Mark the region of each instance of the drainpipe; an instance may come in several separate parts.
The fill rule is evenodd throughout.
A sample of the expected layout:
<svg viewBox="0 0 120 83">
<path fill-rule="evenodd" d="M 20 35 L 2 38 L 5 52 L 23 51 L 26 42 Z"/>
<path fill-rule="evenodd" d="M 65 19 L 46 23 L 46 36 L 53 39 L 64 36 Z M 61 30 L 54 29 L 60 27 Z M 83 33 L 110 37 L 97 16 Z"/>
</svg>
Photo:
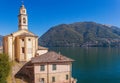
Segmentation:
<svg viewBox="0 0 120 83">
<path fill-rule="evenodd" d="M 49 83 L 49 63 L 47 63 L 47 83 Z"/>
</svg>

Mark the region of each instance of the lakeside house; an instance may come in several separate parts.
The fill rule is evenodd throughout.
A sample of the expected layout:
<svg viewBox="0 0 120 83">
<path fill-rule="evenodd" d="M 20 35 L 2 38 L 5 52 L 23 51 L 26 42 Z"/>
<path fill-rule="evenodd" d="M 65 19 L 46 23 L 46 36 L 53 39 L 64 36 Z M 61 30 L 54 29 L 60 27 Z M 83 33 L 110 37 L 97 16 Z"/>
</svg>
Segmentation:
<svg viewBox="0 0 120 83">
<path fill-rule="evenodd" d="M 26 65 L 21 68 L 21 69 L 16 75 L 17 78 L 22 78 L 23 76 L 25 80 L 26 79 L 32 79 L 28 81 L 30 82 L 28 83 L 76 83 L 76 81 L 73 77 L 72 79 L 72 62 L 75 61 L 62 55 L 52 51 L 51 51 L 49 52 L 48 52 L 44 54 L 39 56 L 39 55 L 33 58 L 27 63 L 26 64 Z M 24 77 L 25 75 L 27 77 Z"/>
<path fill-rule="evenodd" d="M 18 78 L 25 78 L 25 81 L 26 79 L 28 83 L 76 83 L 76 80 L 72 78 L 72 62 L 75 61 L 71 59 L 64 56 L 60 54 L 58 54 L 54 52 L 48 52 L 48 48 L 43 47 L 39 46 L 38 45 L 38 36 L 37 36 L 28 30 L 28 22 L 27 11 L 24 5 L 22 3 L 22 7 L 21 5 L 19 13 L 18 18 L 18 27 L 19 27 L 17 32 L 12 33 L 6 36 L 4 36 L 3 41 L 3 52 L 9 55 L 9 57 L 11 61 L 26 62 L 26 64 L 16 73 L 15 77 Z"/>
</svg>

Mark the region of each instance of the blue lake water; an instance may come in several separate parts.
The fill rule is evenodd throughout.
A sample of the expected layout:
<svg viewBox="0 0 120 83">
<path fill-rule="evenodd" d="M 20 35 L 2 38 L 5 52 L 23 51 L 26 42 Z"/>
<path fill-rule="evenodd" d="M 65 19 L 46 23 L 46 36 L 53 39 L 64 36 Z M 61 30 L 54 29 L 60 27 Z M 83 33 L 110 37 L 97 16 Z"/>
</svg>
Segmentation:
<svg viewBox="0 0 120 83">
<path fill-rule="evenodd" d="M 55 50 L 53 51 L 59 52 L 64 55 L 75 60 L 73 63 L 72 70 L 72 76 L 78 80 L 77 83 L 120 83 L 120 48 L 94 48 L 96 47 L 92 48 L 71 48 L 61 47 L 63 48 L 59 47 L 53 47 L 55 48 L 50 48 L 50 50 Z"/>
</svg>

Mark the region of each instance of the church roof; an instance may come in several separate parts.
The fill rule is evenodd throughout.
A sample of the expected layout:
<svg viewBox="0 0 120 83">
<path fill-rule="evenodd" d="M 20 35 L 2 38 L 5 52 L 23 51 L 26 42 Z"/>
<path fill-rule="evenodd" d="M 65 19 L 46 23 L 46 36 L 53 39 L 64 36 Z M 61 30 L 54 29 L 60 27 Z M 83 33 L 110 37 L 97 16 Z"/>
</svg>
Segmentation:
<svg viewBox="0 0 120 83">
<path fill-rule="evenodd" d="M 19 31 L 11 33 L 12 34 L 6 35 L 9 36 L 22 36 L 35 37 L 39 37 L 37 36 L 31 32 L 27 30 L 19 30 Z"/>
<path fill-rule="evenodd" d="M 18 36 L 22 36 L 27 37 L 25 36 L 30 37 L 38 37 L 38 36 L 30 34 L 31 33 L 23 33 Z"/>
<path fill-rule="evenodd" d="M 48 52 L 42 55 L 35 57 L 31 59 L 31 63 L 41 63 L 54 62 L 70 62 L 75 61 L 62 55 L 52 51 L 50 52 Z"/>
</svg>

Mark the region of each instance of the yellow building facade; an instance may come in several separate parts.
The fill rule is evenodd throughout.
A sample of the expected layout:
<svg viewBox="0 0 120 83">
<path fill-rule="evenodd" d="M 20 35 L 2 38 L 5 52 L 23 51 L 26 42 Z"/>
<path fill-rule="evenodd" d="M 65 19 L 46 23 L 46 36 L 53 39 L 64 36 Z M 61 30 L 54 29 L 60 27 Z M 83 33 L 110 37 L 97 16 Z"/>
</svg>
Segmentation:
<svg viewBox="0 0 120 83">
<path fill-rule="evenodd" d="M 41 51 L 44 52 L 44 51 L 47 52 L 47 49 L 45 50 L 38 50 L 38 36 L 37 36 L 31 32 L 29 31 L 28 30 L 28 20 L 27 11 L 25 7 L 24 6 L 23 4 L 20 8 L 20 9 L 18 17 L 18 31 L 10 34 L 6 36 L 4 36 L 3 41 L 3 52 L 9 55 L 10 60 L 24 61 L 28 61 L 31 60 L 32 57 L 35 57 L 35 54 L 38 53 L 40 54 Z"/>
</svg>

